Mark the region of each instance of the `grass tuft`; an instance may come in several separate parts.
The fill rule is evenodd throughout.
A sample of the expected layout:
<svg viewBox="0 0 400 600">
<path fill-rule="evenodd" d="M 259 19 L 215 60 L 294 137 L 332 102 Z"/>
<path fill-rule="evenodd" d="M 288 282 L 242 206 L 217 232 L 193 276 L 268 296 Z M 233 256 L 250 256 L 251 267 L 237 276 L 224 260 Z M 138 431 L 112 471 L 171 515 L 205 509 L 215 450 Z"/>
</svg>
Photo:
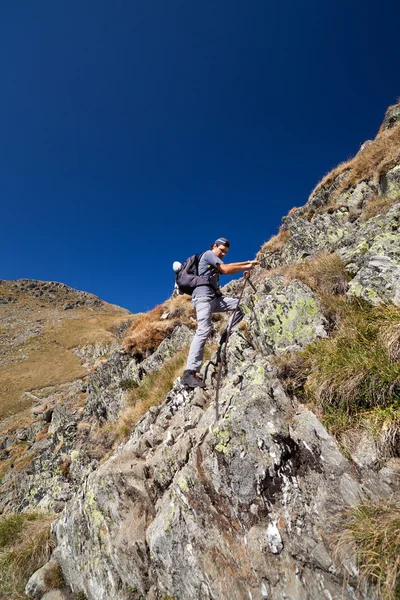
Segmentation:
<svg viewBox="0 0 400 600">
<path fill-rule="evenodd" d="M 394 448 L 399 434 L 400 388 L 399 338 L 400 330 L 400 307 L 385 305 L 374 307 L 358 300 L 340 301 L 338 323 L 331 338 L 316 340 L 300 353 L 281 356 L 278 362 L 278 371 L 284 385 L 289 392 L 310 402 L 320 412 L 324 423 L 332 433 L 338 434 L 358 423 L 367 428 L 367 421 L 371 423 L 370 427 L 387 437 Z"/>
<path fill-rule="evenodd" d="M 300 263 L 288 265 L 281 267 L 281 274 L 289 281 L 297 278 L 301 281 L 322 298 L 327 295 L 332 295 L 342 294 L 347 291 L 347 285 L 350 278 L 345 269 L 344 265 L 339 257 L 334 253 L 322 252 L 314 257 L 310 260 Z"/>
<path fill-rule="evenodd" d="M 63 573 L 60 564 L 55 563 L 53 567 L 47 570 L 44 576 L 44 583 L 48 589 L 56 589 L 61 588 L 64 583 Z"/>
<path fill-rule="evenodd" d="M 118 439 L 125 438 L 130 435 L 135 425 L 146 412 L 153 406 L 157 406 L 164 400 L 166 395 L 171 389 L 176 378 L 182 374 L 187 355 L 188 349 L 185 348 L 180 351 L 170 360 L 165 363 L 159 371 L 146 375 L 140 385 L 130 390 L 127 401 L 128 406 L 115 424 L 109 425 L 117 434 Z"/>
<path fill-rule="evenodd" d="M 272 253 L 281 250 L 286 243 L 290 239 L 290 234 L 289 230 L 283 228 L 283 226 L 280 226 L 278 233 L 270 238 L 267 242 L 264 243 L 260 250 L 261 253 Z"/>
<path fill-rule="evenodd" d="M 376 504 L 369 502 L 351 507 L 345 514 L 347 524 L 342 534 L 338 537 L 337 546 L 338 551 L 350 545 L 355 549 L 357 562 L 361 577 L 376 585 L 385 600 L 397 600 L 400 596 L 400 506 L 394 503 Z"/>
<path fill-rule="evenodd" d="M 34 572 L 49 560 L 53 547 L 53 543 L 50 536 L 50 525 L 55 520 L 55 515 L 36 513 L 24 513 L 7 515 L 0 517 L 0 597 L 9 598 L 16 600 L 21 600 L 25 598 L 24 589 L 27 581 Z"/>
<path fill-rule="evenodd" d="M 397 332 L 400 321 L 400 308 L 391 305 L 376 307 L 366 306 L 356 301 L 348 303 L 348 310 L 334 336 L 329 339 L 319 340 L 305 349 L 303 355 L 309 363 L 310 371 L 306 384 L 306 391 L 323 405 L 334 405 L 351 412 L 360 408 L 370 408 L 376 406 L 386 406 L 400 402 L 400 364 L 391 358 L 385 339 L 391 339 L 393 331 Z"/>
<path fill-rule="evenodd" d="M 361 215 L 361 220 L 366 221 L 378 215 L 386 213 L 393 205 L 399 202 L 400 198 L 397 198 L 389 196 L 377 196 L 377 197 L 369 201 L 367 205 L 363 211 Z"/>
</svg>

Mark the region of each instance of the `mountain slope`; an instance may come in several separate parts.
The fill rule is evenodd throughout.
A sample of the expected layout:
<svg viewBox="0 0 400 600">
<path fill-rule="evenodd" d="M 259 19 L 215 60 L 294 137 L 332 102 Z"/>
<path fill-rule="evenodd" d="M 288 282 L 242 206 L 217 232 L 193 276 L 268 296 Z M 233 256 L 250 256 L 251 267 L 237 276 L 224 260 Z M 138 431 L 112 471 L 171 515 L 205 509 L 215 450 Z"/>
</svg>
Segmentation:
<svg viewBox="0 0 400 600">
<path fill-rule="evenodd" d="M 398 150 L 400 115 L 399 106 L 390 108 L 381 131 L 349 164 L 323 179 L 304 206 L 293 210 L 284 219 L 279 233 L 259 250 L 261 265 L 251 276 L 257 292 L 246 286 L 242 304 L 245 316 L 242 328 L 230 337 L 219 396 L 220 419 L 216 421 L 217 366 L 211 361 L 203 367 L 207 390 L 188 391 L 179 383 L 185 349 L 192 336 L 192 316 L 185 300 L 171 300 L 136 320 L 122 345 L 89 375 L 87 382 L 47 395 L 33 423 L 12 433 L 17 441 L 22 434 L 34 458 L 24 454 L 17 471 L 7 462 L 0 499 L 3 512 L 21 512 L 40 508 L 61 513 L 53 526 L 55 548 L 50 562 L 30 578 L 26 592 L 39 599 L 56 587 L 60 597 L 94 600 L 276 600 L 355 599 L 366 600 L 399 598 L 400 450 L 400 170 Z M 226 292 L 237 293 L 245 283 L 243 279 L 228 284 Z M 64 578 L 52 587 L 48 582 L 59 568 Z"/>
<path fill-rule="evenodd" d="M 8 281 L 2 280 L 0 284 L 0 419 L 16 413 L 32 404 L 32 397 L 24 392 L 33 392 L 38 389 L 63 383 L 87 375 L 88 371 L 79 355 L 79 348 L 98 345 L 102 347 L 104 354 L 118 339 L 118 332 L 124 323 L 129 324 L 134 317 L 127 310 L 104 302 L 94 295 L 72 289 L 64 284 L 29 280 Z"/>
</svg>

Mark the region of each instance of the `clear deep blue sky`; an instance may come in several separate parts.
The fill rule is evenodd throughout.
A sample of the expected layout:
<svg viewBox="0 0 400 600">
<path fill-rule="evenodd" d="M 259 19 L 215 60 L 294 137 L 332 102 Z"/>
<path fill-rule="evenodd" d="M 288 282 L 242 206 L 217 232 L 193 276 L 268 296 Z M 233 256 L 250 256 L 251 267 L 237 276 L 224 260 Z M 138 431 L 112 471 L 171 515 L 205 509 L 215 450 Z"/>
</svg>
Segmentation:
<svg viewBox="0 0 400 600">
<path fill-rule="evenodd" d="M 232 246 L 226 262 L 252 258 L 263 242 L 276 232 L 282 218 L 292 206 L 301 206 L 324 173 L 357 151 L 361 142 L 375 136 L 388 105 L 395 103 L 400 94 L 399 2 L 359 0 L 269 2 L 265 0 L 106 0 L 19 0 L 0 3 L 0 141 L 1 261 L 0 279 L 26 278 L 61 281 L 137 312 L 151 308 L 168 297 L 173 286 L 172 262 L 204 249 L 219 235 L 230 238 Z"/>
</svg>

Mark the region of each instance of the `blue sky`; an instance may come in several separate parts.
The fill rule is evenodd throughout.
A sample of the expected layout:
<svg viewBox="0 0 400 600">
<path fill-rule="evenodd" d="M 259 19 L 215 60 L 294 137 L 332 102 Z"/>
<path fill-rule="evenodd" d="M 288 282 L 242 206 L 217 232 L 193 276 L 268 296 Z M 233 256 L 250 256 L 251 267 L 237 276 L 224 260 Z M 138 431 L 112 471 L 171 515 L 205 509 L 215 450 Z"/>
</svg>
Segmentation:
<svg viewBox="0 0 400 600">
<path fill-rule="evenodd" d="M 322 175 L 357 151 L 361 142 L 376 135 L 386 108 L 400 97 L 400 47 L 398 41 L 399 3 L 337 0 L 336 4 L 313 1 L 268 2 L 264 0 L 204 0 L 200 3 L 187 0 L 79 0 L 1 2 L 0 15 L 0 117 L 1 279 L 26 278 L 61 281 L 137 312 L 150 309 L 168 297 L 173 285 L 172 262 L 205 249 L 220 235 L 232 240 L 227 262 L 253 258 L 262 243 L 277 231 L 281 219 L 292 206 L 301 206 Z"/>
</svg>

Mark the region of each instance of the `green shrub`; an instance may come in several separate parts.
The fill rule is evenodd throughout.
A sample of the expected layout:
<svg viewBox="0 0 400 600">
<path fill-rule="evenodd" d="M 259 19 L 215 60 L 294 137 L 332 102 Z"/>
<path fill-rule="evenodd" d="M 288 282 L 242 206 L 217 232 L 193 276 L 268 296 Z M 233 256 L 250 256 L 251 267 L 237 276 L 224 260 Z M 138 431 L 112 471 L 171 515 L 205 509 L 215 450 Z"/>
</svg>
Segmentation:
<svg viewBox="0 0 400 600">
<path fill-rule="evenodd" d="M 121 380 L 119 384 L 119 387 L 123 390 L 125 391 L 128 390 L 138 387 L 138 383 L 134 380 L 130 379 L 125 379 L 127 380 Z"/>
</svg>

